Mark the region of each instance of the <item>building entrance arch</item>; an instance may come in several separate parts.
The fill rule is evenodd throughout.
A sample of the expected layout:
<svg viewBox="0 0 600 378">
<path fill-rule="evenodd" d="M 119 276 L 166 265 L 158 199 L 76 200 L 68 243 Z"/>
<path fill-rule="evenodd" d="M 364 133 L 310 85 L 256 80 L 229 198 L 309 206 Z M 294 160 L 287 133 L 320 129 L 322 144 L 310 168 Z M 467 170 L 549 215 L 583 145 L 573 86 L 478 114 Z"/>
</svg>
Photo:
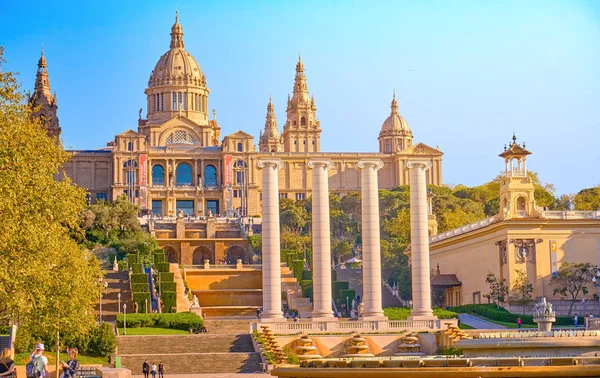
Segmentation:
<svg viewBox="0 0 600 378">
<path fill-rule="evenodd" d="M 167 246 L 163 248 L 165 255 L 166 262 L 173 263 L 180 263 L 179 258 L 179 254 L 174 248 Z"/>
<path fill-rule="evenodd" d="M 248 261 L 246 252 L 244 248 L 239 246 L 233 246 L 229 248 L 228 248 L 226 252 L 225 258 L 226 264 L 231 265 L 236 264 L 236 263 L 238 259 L 242 260 L 242 263 L 247 264 L 248 264 Z"/>
<path fill-rule="evenodd" d="M 214 259 L 214 254 L 209 248 L 204 246 L 200 246 L 195 249 L 193 253 L 192 262 L 193 265 L 203 265 L 205 260 L 209 260 L 210 265 L 211 264 L 215 264 Z"/>
</svg>

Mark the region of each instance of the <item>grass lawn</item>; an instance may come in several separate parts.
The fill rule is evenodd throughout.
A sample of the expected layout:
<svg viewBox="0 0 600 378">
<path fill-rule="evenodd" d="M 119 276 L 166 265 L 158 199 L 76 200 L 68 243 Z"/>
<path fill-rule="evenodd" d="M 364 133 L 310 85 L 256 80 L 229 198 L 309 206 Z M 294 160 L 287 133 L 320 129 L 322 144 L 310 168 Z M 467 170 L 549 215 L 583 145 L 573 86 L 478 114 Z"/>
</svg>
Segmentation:
<svg viewBox="0 0 600 378">
<path fill-rule="evenodd" d="M 170 335 L 185 334 L 189 334 L 189 331 L 180 330 L 176 329 L 171 329 L 151 327 L 138 327 L 134 328 L 127 328 L 127 336 L 150 335 Z M 119 335 L 123 335 L 123 328 L 119 328 Z"/>
<path fill-rule="evenodd" d="M 100 365 L 109 363 L 108 357 L 88 356 L 83 355 L 79 355 L 77 359 L 78 359 L 79 363 L 85 365 Z M 29 353 L 21 353 L 15 355 L 15 361 L 17 365 L 26 365 L 29 360 Z M 44 354 L 48 359 L 49 365 L 55 365 L 56 361 L 56 352 L 45 352 Z M 66 353 L 60 353 L 60 361 L 68 361 L 68 357 Z"/>
<path fill-rule="evenodd" d="M 459 325 L 459 329 L 475 329 L 475 328 L 466 324 L 462 323 Z"/>
</svg>

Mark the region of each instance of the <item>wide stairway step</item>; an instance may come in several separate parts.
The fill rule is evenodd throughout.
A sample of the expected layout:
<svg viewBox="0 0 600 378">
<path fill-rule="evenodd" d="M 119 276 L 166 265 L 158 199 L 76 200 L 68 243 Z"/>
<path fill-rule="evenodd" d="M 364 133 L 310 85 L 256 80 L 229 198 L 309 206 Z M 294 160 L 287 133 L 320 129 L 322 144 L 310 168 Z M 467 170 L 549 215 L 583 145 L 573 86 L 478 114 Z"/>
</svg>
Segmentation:
<svg viewBox="0 0 600 378">
<path fill-rule="evenodd" d="M 256 316 L 256 310 L 260 308 L 260 304 L 255 306 L 202 306 L 202 312 L 207 318 L 220 317 L 233 317 L 237 318 L 242 317 L 249 319 Z"/>
<path fill-rule="evenodd" d="M 189 353 L 216 353 L 239 352 L 254 352 L 249 332 L 249 326 L 246 325 L 245 329 L 239 330 L 237 334 L 216 334 L 207 326 L 210 333 L 194 335 L 179 335 L 175 336 L 171 335 L 157 336 L 121 336 L 117 337 L 117 350 L 119 355 L 138 354 L 166 354 Z M 247 334 L 238 334 L 242 331 Z"/>
<path fill-rule="evenodd" d="M 250 325 L 251 321 L 247 320 L 233 320 L 229 319 L 208 319 L 205 321 L 205 325 L 208 330 L 209 334 L 232 335 L 244 334 L 249 333 Z M 252 321 L 256 320 L 254 316 Z"/>
<path fill-rule="evenodd" d="M 133 374 L 141 374 L 142 363 L 147 359 L 149 363 L 153 363 L 157 364 L 161 361 L 164 363 L 166 375 L 175 374 L 187 374 L 252 373 L 260 371 L 260 365 L 261 361 L 259 353 L 255 352 L 241 353 L 230 352 L 228 353 L 214 353 L 158 354 L 126 355 L 121 355 L 121 360 L 122 366 L 131 370 Z"/>
</svg>

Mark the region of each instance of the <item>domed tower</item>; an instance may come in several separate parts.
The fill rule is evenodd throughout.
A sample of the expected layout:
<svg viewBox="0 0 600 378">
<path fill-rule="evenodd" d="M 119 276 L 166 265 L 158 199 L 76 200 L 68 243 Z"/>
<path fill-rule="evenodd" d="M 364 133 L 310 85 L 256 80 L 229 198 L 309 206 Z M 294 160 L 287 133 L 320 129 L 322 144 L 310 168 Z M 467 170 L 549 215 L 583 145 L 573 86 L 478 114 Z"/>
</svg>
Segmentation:
<svg viewBox="0 0 600 378">
<path fill-rule="evenodd" d="M 380 153 L 393 154 L 406 149 L 412 146 L 413 135 L 406 120 L 399 114 L 398 105 L 394 91 L 393 99 L 391 105 L 391 114 L 383 123 L 379 136 L 379 149 Z"/>
<path fill-rule="evenodd" d="M 320 123 L 316 118 L 316 108 L 314 100 L 314 96 L 309 98 L 304 69 L 304 65 L 300 57 L 296 67 L 296 73 L 293 94 L 291 100 L 288 95 L 288 102 L 286 111 L 287 115 L 287 119 L 282 134 L 285 152 L 320 152 L 320 134 L 321 132 Z"/>
<path fill-rule="evenodd" d="M 259 148 L 260 152 L 280 152 L 282 149 L 282 141 L 278 131 L 278 127 L 274 110 L 274 106 L 271 97 L 269 103 L 267 107 L 267 112 L 265 124 L 265 128 L 264 132 L 265 133 L 261 132 L 259 144 Z"/>
<path fill-rule="evenodd" d="M 193 56 L 184 49 L 183 29 L 178 20 L 178 13 L 170 34 L 171 38 L 170 49 L 161 56 L 150 76 L 145 94 L 147 95 L 147 122 L 140 123 L 140 132 L 147 135 L 151 133 L 142 128 L 151 128 L 156 125 L 160 125 L 176 117 L 184 117 L 198 125 L 215 129 L 208 135 L 202 136 L 200 141 L 196 140 L 192 142 L 204 145 L 212 145 L 214 141 L 214 134 L 219 132 L 215 122 L 209 120 L 208 97 L 210 91 L 206 85 L 206 78 Z M 160 141 L 152 140 L 152 145 L 156 145 Z"/>
<path fill-rule="evenodd" d="M 505 172 L 500 183 L 500 216 L 502 219 L 519 218 L 530 218 L 539 215 L 535 203 L 535 188 L 531 179 L 528 173 L 526 161 L 531 152 L 527 150 L 524 142 L 520 146 L 516 141 L 517 137 L 513 134 L 512 140 L 508 148 L 504 145 L 504 151 L 499 156 L 503 158 L 505 162 Z"/>
<path fill-rule="evenodd" d="M 38 68 L 36 76 L 35 89 L 30 99 L 30 103 L 34 109 L 32 117 L 36 118 L 38 117 L 43 119 L 43 124 L 47 131 L 49 136 L 59 138 L 61 131 L 57 114 L 57 102 L 56 93 L 51 94 L 49 78 L 46 60 L 43 49 L 38 64 Z"/>
</svg>

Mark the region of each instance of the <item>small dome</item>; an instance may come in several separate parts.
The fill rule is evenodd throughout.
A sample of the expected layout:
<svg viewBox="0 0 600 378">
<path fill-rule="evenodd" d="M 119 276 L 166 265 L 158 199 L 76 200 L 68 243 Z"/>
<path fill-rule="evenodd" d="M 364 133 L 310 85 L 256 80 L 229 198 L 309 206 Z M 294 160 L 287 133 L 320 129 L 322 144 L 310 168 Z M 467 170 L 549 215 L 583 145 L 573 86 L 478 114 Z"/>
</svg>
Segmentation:
<svg viewBox="0 0 600 378">
<path fill-rule="evenodd" d="M 205 78 L 197 62 L 192 55 L 187 52 L 184 48 L 183 37 L 183 30 L 176 17 L 175 23 L 171 29 L 171 39 L 170 50 L 162 55 L 151 74 L 148 85 L 150 87 L 165 85 L 189 85 L 206 86 Z"/>
<path fill-rule="evenodd" d="M 394 91 L 394 96 L 391 105 L 391 114 L 384 122 L 381 129 L 381 132 L 398 131 L 410 132 L 410 128 L 406 120 L 399 114 L 397 101 L 395 95 Z"/>
</svg>

